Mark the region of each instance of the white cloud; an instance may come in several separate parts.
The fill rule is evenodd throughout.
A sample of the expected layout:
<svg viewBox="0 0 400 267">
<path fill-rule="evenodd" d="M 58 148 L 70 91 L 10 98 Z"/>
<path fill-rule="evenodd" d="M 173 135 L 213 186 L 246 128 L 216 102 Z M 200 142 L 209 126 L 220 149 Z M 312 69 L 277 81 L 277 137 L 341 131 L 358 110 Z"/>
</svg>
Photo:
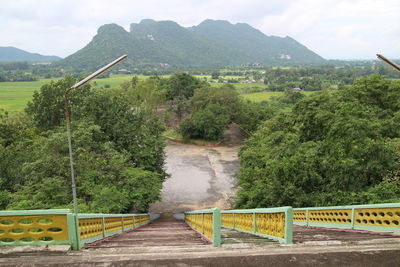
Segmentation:
<svg viewBox="0 0 400 267">
<path fill-rule="evenodd" d="M 399 58 L 400 38 L 400 0 L 385 0 L 384 2 L 376 0 L 290 0 L 286 1 L 276 0 L 206 0 L 202 1 L 188 0 L 171 0 L 167 1 L 157 0 L 138 1 L 120 0 L 61 0 L 57 1 L 47 0 L 1 0 L 0 8 L 0 46 L 13 46 L 33 52 L 66 56 L 85 46 L 96 33 L 98 27 L 107 23 L 116 23 L 129 30 L 130 23 L 146 18 L 152 18 L 156 20 L 173 20 L 184 26 L 196 25 L 205 19 L 226 19 L 233 23 L 245 22 L 269 35 L 285 36 L 289 35 L 326 58 L 373 58 L 376 52 L 380 52 L 391 58 Z"/>
<path fill-rule="evenodd" d="M 269 28 L 271 33 L 279 35 L 285 32 L 290 36 L 303 43 L 314 51 L 327 58 L 373 58 L 376 52 L 384 52 L 389 56 L 399 58 L 400 36 L 399 32 L 400 22 L 400 2 L 396 0 L 391 0 L 383 2 L 370 0 L 356 1 L 338 1 L 328 0 L 324 1 L 310 0 L 306 0 L 297 2 L 286 10 L 281 14 L 273 16 L 265 16 L 260 27 L 265 33 Z"/>
</svg>

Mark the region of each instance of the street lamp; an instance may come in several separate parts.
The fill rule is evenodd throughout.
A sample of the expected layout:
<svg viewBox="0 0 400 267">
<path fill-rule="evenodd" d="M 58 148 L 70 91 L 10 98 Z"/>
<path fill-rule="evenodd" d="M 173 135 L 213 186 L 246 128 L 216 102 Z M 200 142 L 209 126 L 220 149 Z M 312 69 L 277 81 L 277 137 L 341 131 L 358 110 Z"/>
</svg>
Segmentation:
<svg viewBox="0 0 400 267">
<path fill-rule="evenodd" d="M 383 61 L 390 65 L 397 70 L 400 71 L 400 67 L 392 61 L 388 59 L 382 55 L 381 54 L 377 54 L 377 57 Z"/>
<path fill-rule="evenodd" d="M 73 197 L 73 201 L 74 213 L 77 214 L 78 212 L 77 199 L 75 179 L 73 161 L 72 151 L 71 136 L 71 126 L 69 110 L 69 101 L 68 96 L 71 91 L 78 88 L 82 86 L 94 78 L 107 70 L 120 62 L 125 59 L 128 55 L 124 55 L 105 66 L 96 71 L 82 80 L 72 86 L 66 90 L 64 95 L 65 111 L 65 115 L 67 127 L 67 131 L 69 151 L 70 164 L 71 174 L 71 179 L 72 185 L 71 183 Z"/>
</svg>

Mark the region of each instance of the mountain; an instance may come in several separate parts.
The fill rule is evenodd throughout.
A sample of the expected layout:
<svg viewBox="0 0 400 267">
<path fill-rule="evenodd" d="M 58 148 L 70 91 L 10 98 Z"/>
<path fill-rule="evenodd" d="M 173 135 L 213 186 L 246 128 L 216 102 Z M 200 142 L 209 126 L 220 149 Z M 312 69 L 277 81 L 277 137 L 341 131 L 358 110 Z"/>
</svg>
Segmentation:
<svg viewBox="0 0 400 267">
<path fill-rule="evenodd" d="M 295 40 L 289 37 L 268 36 L 256 29 L 245 23 L 232 24 L 227 21 L 206 20 L 197 26 L 186 28 L 172 21 L 155 21 L 148 18 L 138 23 L 131 23 L 129 32 L 117 24 L 107 24 L 100 27 L 90 43 L 75 53 L 58 62 L 60 66 L 72 68 L 88 68 L 93 69 L 101 66 L 123 54 L 128 54 L 128 59 L 121 63 L 121 67 L 211 67 L 236 66 L 246 64 L 278 65 L 300 63 L 324 63 L 324 59 Z"/>
<path fill-rule="evenodd" d="M 23 61 L 36 62 L 47 62 L 60 60 L 62 58 L 55 56 L 46 56 L 35 53 L 31 53 L 14 47 L 0 47 L 0 62 L 15 62 L 19 61 L 19 62 Z"/>
<path fill-rule="evenodd" d="M 323 61 L 323 58 L 308 49 L 303 45 L 292 38 L 287 36 L 283 38 L 274 36 L 268 36 L 247 24 L 243 23 L 232 24 L 227 21 L 217 20 L 205 20 L 200 25 L 189 28 L 189 29 L 206 37 L 217 41 L 222 44 L 245 54 L 249 61 L 253 62 L 268 63 L 279 63 L 286 60 L 291 62 L 308 63 L 314 63 Z"/>
</svg>

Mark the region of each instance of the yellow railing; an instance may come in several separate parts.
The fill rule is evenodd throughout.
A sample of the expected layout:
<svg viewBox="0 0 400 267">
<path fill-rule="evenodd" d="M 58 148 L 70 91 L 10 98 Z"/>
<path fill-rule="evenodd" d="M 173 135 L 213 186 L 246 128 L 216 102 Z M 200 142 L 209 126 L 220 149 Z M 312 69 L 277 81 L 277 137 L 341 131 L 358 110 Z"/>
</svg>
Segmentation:
<svg viewBox="0 0 400 267">
<path fill-rule="evenodd" d="M 258 209 L 228 210 L 221 211 L 222 223 L 222 227 L 228 228 L 256 235 L 273 239 L 285 243 L 292 243 L 292 207 L 280 207 L 282 208 Z"/>
<path fill-rule="evenodd" d="M 294 209 L 294 224 L 301 225 L 320 227 L 351 229 L 365 230 L 377 232 L 391 232 L 400 234 L 400 203 L 389 203 L 385 204 L 360 205 L 346 206 L 320 207 Z"/>
<path fill-rule="evenodd" d="M 150 222 L 150 216 L 147 214 L 122 214 L 118 215 L 112 214 L 78 214 L 78 223 L 80 232 L 79 233 L 80 246 L 103 238 L 112 235 L 126 231 L 140 226 L 146 224 Z"/>
<path fill-rule="evenodd" d="M 67 210 L 36 210 L 0 211 L 0 246 L 35 245 L 45 245 L 66 244 L 70 245 L 76 250 L 81 248 L 84 244 L 99 240 L 105 237 L 135 228 L 150 222 L 150 216 L 147 214 L 81 214 L 76 215 Z"/>
<path fill-rule="evenodd" d="M 80 239 L 82 240 L 101 235 L 103 235 L 103 218 L 85 218 L 79 219 L 79 221 Z"/>
<path fill-rule="evenodd" d="M 217 247 L 221 245 L 221 217 L 219 209 L 208 209 L 206 210 L 202 210 L 189 212 L 185 213 L 185 222 L 193 229 L 200 233 L 204 238 L 213 243 Z"/>
<path fill-rule="evenodd" d="M 72 245 L 74 236 L 74 229 L 69 226 L 74 222 L 73 217 L 69 212 L 69 210 L 36 210 L 34 211 L 4 211 L 0 212 L 0 246 L 14 245 L 38 245 L 61 244 L 68 244 Z"/>
</svg>

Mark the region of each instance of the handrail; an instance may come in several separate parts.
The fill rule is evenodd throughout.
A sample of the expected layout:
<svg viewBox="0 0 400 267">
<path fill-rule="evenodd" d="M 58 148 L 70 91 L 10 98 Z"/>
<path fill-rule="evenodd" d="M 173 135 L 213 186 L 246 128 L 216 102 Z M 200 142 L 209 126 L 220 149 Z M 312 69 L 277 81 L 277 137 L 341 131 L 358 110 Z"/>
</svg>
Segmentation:
<svg viewBox="0 0 400 267">
<path fill-rule="evenodd" d="M 213 209 L 208 209 L 185 212 L 185 221 L 192 229 L 201 234 L 203 238 L 212 243 L 216 247 L 221 247 L 221 211 L 217 208 Z"/>
<path fill-rule="evenodd" d="M 242 232 L 248 233 L 259 236 L 264 237 L 278 241 L 281 243 L 290 244 L 292 243 L 293 229 L 292 231 L 293 219 L 293 211 L 292 207 L 279 207 L 277 208 L 244 209 L 238 210 L 225 210 L 221 211 L 222 217 L 222 227 L 236 230 Z"/>
<path fill-rule="evenodd" d="M 49 245 L 64 244 L 71 245 L 72 249 L 78 250 L 87 243 L 93 242 L 109 236 L 136 228 L 150 222 L 150 218 L 149 214 L 75 214 L 68 209 L 51 209 L 49 210 L 30 210 L 0 211 L 0 246 L 41 245 Z"/>
<path fill-rule="evenodd" d="M 298 225 L 318 227 L 347 229 L 364 230 L 375 232 L 389 232 L 397 234 L 400 234 L 400 203 L 387 203 L 385 204 L 353 205 L 320 207 L 294 208 L 294 224 Z"/>
<path fill-rule="evenodd" d="M 77 224 L 79 227 L 79 239 L 80 241 L 79 246 L 81 247 L 86 244 L 102 239 L 109 236 L 127 231 L 141 226 L 150 222 L 150 218 L 148 214 L 78 214 L 77 218 L 78 222 Z"/>
</svg>

